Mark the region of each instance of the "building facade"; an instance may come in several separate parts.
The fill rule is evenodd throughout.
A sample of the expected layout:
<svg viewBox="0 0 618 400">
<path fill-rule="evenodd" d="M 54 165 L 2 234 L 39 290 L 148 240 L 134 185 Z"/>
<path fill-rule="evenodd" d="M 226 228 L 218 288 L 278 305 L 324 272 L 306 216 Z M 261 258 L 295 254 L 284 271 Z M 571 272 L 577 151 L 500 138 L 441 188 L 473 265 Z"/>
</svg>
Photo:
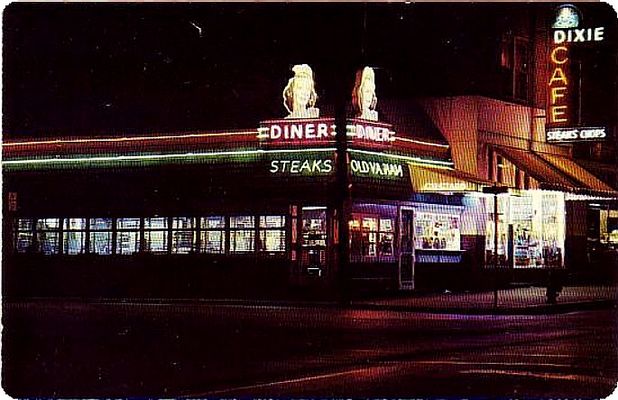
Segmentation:
<svg viewBox="0 0 618 400">
<path fill-rule="evenodd" d="M 282 94 L 287 116 L 275 116 L 245 129 L 105 137 L 64 137 L 35 140 L 8 140 L 3 143 L 3 264 L 5 296 L 34 296 L 207 297 L 223 294 L 268 295 L 305 289 L 324 294 L 357 288 L 387 290 L 482 288 L 510 282 L 545 282 L 547 270 L 562 269 L 583 280 L 609 280 L 615 275 L 618 240 L 618 196 L 615 179 L 615 153 L 615 118 L 586 111 L 596 84 L 588 85 L 584 65 L 594 61 L 594 46 L 605 46 L 615 31 L 608 27 L 592 25 L 552 27 L 565 7 L 533 15 L 505 16 L 505 26 L 492 39 L 492 63 L 481 60 L 485 73 L 474 93 L 409 96 L 377 100 L 376 72 L 367 66 L 359 70 L 348 104 L 320 110 L 316 97 L 314 72 L 308 64 L 296 64 Z M 491 195 L 492 188 L 499 188 L 502 194 Z"/>
</svg>

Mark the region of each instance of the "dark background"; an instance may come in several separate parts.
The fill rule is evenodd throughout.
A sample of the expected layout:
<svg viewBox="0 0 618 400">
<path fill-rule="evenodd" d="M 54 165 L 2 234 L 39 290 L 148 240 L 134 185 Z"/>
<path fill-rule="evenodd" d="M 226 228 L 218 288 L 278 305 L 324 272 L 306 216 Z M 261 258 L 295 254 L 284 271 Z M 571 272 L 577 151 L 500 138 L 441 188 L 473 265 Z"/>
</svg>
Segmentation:
<svg viewBox="0 0 618 400">
<path fill-rule="evenodd" d="M 58 136 L 107 135 L 213 129 L 253 128 L 263 119 L 285 116 L 281 93 L 291 74 L 291 65 L 305 62 L 313 67 L 319 98 L 317 105 L 324 115 L 329 113 L 337 95 L 349 97 L 356 69 L 364 65 L 376 67 L 379 99 L 437 95 L 472 94 L 494 94 L 492 72 L 499 68 L 499 49 L 502 33 L 519 20 L 532 22 L 534 18 L 551 18 L 556 4 L 242 4 L 71 4 L 13 3 L 4 9 L 3 79 L 4 85 L 3 131 L 6 138 Z M 584 15 L 584 21 L 594 21 L 593 26 L 606 25 L 606 41 L 592 50 L 596 55 L 589 74 L 600 78 L 585 87 L 592 93 L 588 102 L 591 108 L 615 115 L 616 62 L 615 35 L 616 15 L 607 4 L 578 4 Z"/>
</svg>

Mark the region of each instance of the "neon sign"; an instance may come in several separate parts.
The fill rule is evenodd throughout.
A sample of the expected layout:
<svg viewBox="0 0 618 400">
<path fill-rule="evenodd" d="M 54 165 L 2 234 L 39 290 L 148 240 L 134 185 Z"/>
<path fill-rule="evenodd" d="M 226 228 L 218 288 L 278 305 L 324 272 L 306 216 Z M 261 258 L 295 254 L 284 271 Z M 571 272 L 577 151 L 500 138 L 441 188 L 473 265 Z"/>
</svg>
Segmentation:
<svg viewBox="0 0 618 400">
<path fill-rule="evenodd" d="M 565 42 L 569 43 L 574 42 L 590 42 L 594 41 L 596 42 L 604 40 L 604 27 L 595 27 L 597 28 L 571 29 L 558 29 L 554 30 L 554 36 L 553 36 L 555 44 L 560 44 Z"/>
<path fill-rule="evenodd" d="M 363 142 L 370 142 L 388 144 L 395 141 L 395 132 L 390 129 L 390 126 L 383 124 L 360 122 L 356 122 L 353 124 L 349 124 L 346 126 L 347 136 L 355 138 Z"/>
<path fill-rule="evenodd" d="M 336 133 L 336 127 L 334 118 L 322 118 L 318 119 L 288 119 L 263 121 L 257 131 L 257 138 L 263 142 L 284 144 L 301 144 L 311 142 L 326 142 L 334 140 Z M 346 126 L 346 136 L 355 143 L 378 145 L 389 145 L 396 140 L 395 133 L 389 124 L 363 120 L 359 119 L 351 119 Z"/>
<path fill-rule="evenodd" d="M 403 168 L 401 164 L 397 164 L 382 162 L 359 160 L 352 159 L 350 162 L 351 171 L 356 175 L 363 176 L 374 176 L 378 177 L 382 176 L 393 177 L 403 177 Z"/>
<path fill-rule="evenodd" d="M 269 172 L 272 174 L 310 175 L 329 174 L 333 169 L 332 160 L 328 159 L 303 159 L 299 160 L 271 160 Z"/>
<path fill-rule="evenodd" d="M 281 120 L 269 122 L 265 122 L 258 130 L 258 139 L 267 139 L 271 141 L 288 142 L 308 141 L 319 140 L 334 138 L 336 134 L 334 120 L 321 119 L 323 120 Z"/>
<path fill-rule="evenodd" d="M 565 142 L 585 140 L 589 141 L 603 139 L 607 137 L 606 128 L 604 127 L 585 127 L 581 128 L 555 128 L 547 131 L 547 142 Z"/>
<path fill-rule="evenodd" d="M 605 27 L 578 28 L 582 17 L 577 7 L 571 4 L 565 4 L 557 8 L 552 35 L 552 47 L 549 52 L 550 72 L 547 82 L 548 87 L 547 98 L 546 142 L 566 142 L 600 140 L 607 137 L 606 127 L 582 127 L 572 126 L 576 116 L 571 109 L 574 101 L 573 97 L 577 92 L 572 83 L 571 70 L 570 49 L 578 43 L 595 42 L 604 41 Z"/>
<path fill-rule="evenodd" d="M 550 59 L 553 70 L 548 83 L 549 89 L 549 93 L 548 124 L 562 124 L 568 122 L 568 104 L 569 80 L 565 71 L 568 71 L 568 47 L 561 45 L 553 48 L 550 54 Z"/>
</svg>

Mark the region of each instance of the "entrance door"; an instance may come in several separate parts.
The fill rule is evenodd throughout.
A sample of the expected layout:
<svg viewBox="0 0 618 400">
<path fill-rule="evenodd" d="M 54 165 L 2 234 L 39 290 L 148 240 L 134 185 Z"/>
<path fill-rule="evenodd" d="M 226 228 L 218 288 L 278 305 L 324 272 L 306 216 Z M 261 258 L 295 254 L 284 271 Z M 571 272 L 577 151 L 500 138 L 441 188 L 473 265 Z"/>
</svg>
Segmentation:
<svg viewBox="0 0 618 400">
<path fill-rule="evenodd" d="M 415 261 L 414 244 L 414 226 L 413 209 L 401 208 L 400 217 L 400 236 L 399 255 L 399 290 L 414 290 L 414 265 Z"/>
<path fill-rule="evenodd" d="M 326 207 L 303 207 L 301 217 L 301 256 L 300 260 L 301 270 L 301 276 L 308 277 L 321 277 L 325 274 L 327 266 L 327 211 Z"/>
</svg>

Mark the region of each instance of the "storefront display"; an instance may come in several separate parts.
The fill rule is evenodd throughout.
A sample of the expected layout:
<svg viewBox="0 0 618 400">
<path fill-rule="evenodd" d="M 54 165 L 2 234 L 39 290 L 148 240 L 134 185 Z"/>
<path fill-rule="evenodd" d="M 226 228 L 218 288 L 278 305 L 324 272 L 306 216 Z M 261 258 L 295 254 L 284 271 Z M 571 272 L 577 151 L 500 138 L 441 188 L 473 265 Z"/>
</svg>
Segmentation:
<svg viewBox="0 0 618 400">
<path fill-rule="evenodd" d="M 565 209 L 563 193 L 537 190 L 521 191 L 518 195 L 499 196 L 499 225 L 498 254 L 502 264 L 511 264 L 508 256 L 513 256 L 512 265 L 516 268 L 539 267 L 561 267 L 563 263 L 565 232 Z M 488 212 L 486 246 L 488 260 L 491 260 L 494 246 L 494 223 L 493 212 Z M 487 202 L 487 210 L 493 210 L 493 198 L 489 198 Z M 509 234 L 509 227 L 512 227 L 512 234 Z M 508 252 L 512 245 L 512 255 Z"/>
<path fill-rule="evenodd" d="M 424 212 L 417 212 L 415 215 L 415 248 L 425 250 L 433 249 L 434 250 L 460 250 L 460 219 L 459 215 L 449 214 L 443 214 Z"/>
<path fill-rule="evenodd" d="M 394 256 L 394 228 L 395 226 L 393 218 L 384 218 L 378 215 L 352 214 L 352 218 L 349 222 L 350 236 L 350 255 L 352 261 L 367 261 L 388 260 Z"/>
</svg>

